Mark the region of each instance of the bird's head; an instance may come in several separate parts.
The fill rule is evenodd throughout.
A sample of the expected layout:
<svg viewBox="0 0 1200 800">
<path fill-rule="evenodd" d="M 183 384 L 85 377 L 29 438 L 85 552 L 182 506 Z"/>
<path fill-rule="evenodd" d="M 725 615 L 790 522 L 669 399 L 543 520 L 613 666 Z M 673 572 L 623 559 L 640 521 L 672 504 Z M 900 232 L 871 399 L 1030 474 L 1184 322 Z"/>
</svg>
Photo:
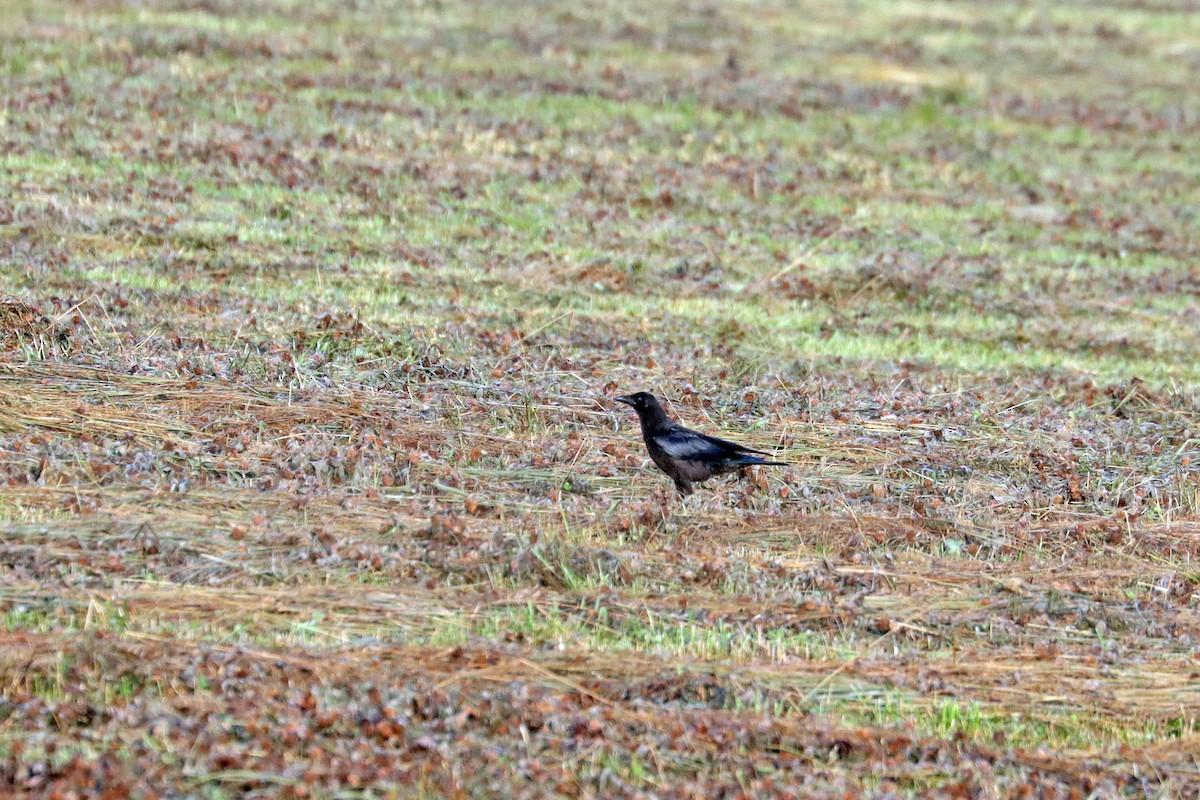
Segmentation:
<svg viewBox="0 0 1200 800">
<path fill-rule="evenodd" d="M 633 394 L 615 397 L 615 400 L 628 405 L 639 411 L 650 407 L 657 404 L 656 399 L 649 393 L 642 391 Z"/>
<path fill-rule="evenodd" d="M 639 417 L 645 420 L 652 420 L 656 421 L 667 418 L 665 412 L 655 397 L 647 392 L 642 391 L 633 394 L 615 397 L 616 401 L 629 405 L 638 413 Z"/>
</svg>

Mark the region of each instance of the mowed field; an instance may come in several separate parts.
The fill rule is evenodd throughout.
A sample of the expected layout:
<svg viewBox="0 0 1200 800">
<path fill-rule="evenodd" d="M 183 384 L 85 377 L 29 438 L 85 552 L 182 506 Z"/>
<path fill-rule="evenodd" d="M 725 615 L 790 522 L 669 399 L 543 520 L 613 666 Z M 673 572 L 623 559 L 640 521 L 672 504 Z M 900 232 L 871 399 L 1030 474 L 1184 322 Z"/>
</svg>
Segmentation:
<svg viewBox="0 0 1200 800">
<path fill-rule="evenodd" d="M 416 797 L 1183 797 L 1200 792 L 1200 7 L 1190 0 L 1123 2 L 546 2 L 203 0 L 0 3 L 0 793 L 59 798 Z M 791 466 L 708 483 L 684 502 L 647 459 L 632 411 L 612 398 L 641 389 L 663 396 L 684 424 L 775 452 Z"/>
</svg>

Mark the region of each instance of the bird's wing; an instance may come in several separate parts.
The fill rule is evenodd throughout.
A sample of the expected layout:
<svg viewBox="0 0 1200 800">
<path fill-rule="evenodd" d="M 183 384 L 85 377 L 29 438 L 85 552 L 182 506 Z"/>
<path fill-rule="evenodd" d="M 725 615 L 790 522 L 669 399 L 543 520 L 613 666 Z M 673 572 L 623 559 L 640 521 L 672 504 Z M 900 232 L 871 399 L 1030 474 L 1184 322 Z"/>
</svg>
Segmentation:
<svg viewBox="0 0 1200 800">
<path fill-rule="evenodd" d="M 676 459 L 700 461 L 722 461 L 755 452 L 729 441 L 705 435 L 680 426 L 659 432 L 654 438 L 659 447 L 671 457 Z"/>
<path fill-rule="evenodd" d="M 681 427 L 677 427 L 661 431 L 653 436 L 656 444 L 669 456 L 676 459 L 702 461 L 719 459 L 729 454 L 728 450 L 708 440 L 708 438 L 696 432 Z"/>
</svg>

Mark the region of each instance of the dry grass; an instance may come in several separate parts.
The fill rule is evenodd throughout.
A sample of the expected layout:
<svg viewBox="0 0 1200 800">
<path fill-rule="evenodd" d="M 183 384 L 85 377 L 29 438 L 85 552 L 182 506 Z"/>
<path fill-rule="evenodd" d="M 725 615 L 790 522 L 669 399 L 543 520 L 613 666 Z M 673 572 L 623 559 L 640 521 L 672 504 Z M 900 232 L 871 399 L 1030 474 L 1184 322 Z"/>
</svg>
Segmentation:
<svg viewBox="0 0 1200 800">
<path fill-rule="evenodd" d="M 31 796 L 344 797 L 1197 796 L 1200 497 L 1196 248 L 1195 19 L 1184 6 L 870 5 L 857 9 L 674 5 L 643 9 L 457 3 L 282 6 L 276 3 L 21 4 L 0 2 L 0 160 L 0 615 L 0 786 Z M 776 449 L 792 466 L 710 485 L 684 502 L 648 463 L 631 418 L 611 397 L 640 388 L 665 396 L 685 424 Z"/>
</svg>

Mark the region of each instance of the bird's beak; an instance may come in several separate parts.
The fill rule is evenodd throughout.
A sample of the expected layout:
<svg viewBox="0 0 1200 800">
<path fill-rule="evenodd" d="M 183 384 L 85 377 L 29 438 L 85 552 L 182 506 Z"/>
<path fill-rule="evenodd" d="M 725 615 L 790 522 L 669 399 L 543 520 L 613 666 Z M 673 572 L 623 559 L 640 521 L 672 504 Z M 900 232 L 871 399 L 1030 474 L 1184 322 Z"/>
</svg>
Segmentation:
<svg viewBox="0 0 1200 800">
<path fill-rule="evenodd" d="M 619 396 L 614 398 L 617 402 L 621 402 L 627 405 L 634 406 L 634 401 L 631 396 Z"/>
</svg>

